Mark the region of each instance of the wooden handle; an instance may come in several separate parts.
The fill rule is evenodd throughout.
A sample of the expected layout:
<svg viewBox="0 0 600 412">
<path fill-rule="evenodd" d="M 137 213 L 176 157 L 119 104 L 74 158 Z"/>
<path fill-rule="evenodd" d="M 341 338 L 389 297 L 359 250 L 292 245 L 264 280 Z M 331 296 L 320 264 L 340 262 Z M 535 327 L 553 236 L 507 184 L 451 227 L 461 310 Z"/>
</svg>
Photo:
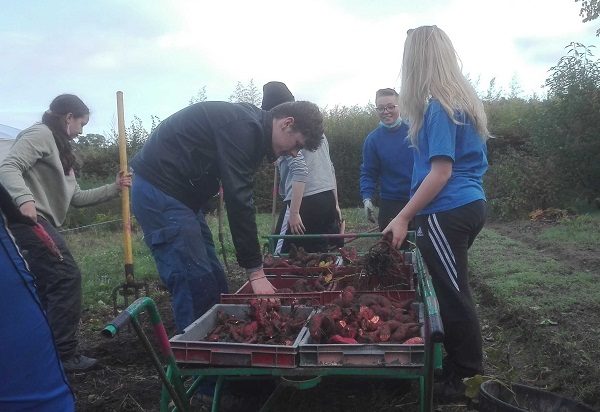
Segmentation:
<svg viewBox="0 0 600 412">
<path fill-rule="evenodd" d="M 123 187 L 121 191 L 122 218 L 123 222 L 123 240 L 125 267 L 125 275 L 128 283 L 133 282 L 133 263 L 131 233 L 131 224 L 129 187 Z M 120 169 L 120 173 L 128 174 L 127 153 L 127 143 L 125 129 L 123 97 L 123 92 L 117 91 L 116 95 L 117 97 L 118 135 L 119 151 Z"/>
</svg>

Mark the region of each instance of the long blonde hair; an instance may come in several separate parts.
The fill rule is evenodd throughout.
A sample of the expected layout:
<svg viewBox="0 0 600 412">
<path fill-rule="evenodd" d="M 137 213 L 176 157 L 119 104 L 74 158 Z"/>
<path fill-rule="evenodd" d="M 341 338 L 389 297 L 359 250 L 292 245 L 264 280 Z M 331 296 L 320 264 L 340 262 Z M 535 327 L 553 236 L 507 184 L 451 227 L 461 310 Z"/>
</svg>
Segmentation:
<svg viewBox="0 0 600 412">
<path fill-rule="evenodd" d="M 476 94 L 475 90 L 462 73 L 459 64 L 459 59 L 450 39 L 444 31 L 435 26 L 422 26 L 408 31 L 404 51 L 401 73 L 401 89 L 399 95 L 400 111 L 409 124 L 409 135 L 412 145 L 417 146 L 418 133 L 423 124 L 424 115 L 429 99 L 434 98 L 438 100 L 449 116 L 457 124 L 461 124 L 456 118 L 456 111 L 464 113 L 473 123 L 475 128 L 484 141 L 490 136 L 487 126 L 487 118 L 481 101 Z"/>
</svg>

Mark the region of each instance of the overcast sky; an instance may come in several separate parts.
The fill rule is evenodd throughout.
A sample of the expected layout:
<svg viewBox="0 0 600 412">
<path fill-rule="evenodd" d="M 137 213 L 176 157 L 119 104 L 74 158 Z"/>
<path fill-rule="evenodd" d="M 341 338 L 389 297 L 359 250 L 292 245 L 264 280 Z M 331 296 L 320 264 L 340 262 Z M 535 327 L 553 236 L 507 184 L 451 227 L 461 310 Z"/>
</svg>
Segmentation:
<svg viewBox="0 0 600 412">
<path fill-rule="evenodd" d="M 497 85 L 508 91 L 513 77 L 519 82 L 523 97 L 544 93 L 542 86 L 550 68 L 565 54 L 565 46 L 574 41 L 589 45 L 600 44 L 595 34 L 597 22 L 581 23 L 580 4 L 572 0 L 298 0 L 291 1 L 279 0 L 96 0 L 87 2 L 59 0 L 5 0 L 0 15 L 0 123 L 23 129 L 39 119 L 53 97 L 62 93 L 78 94 L 92 110 L 91 120 L 83 132 L 107 134 L 116 124 L 116 91 L 123 90 L 127 125 L 136 114 L 149 129 L 151 115 L 164 118 L 187 105 L 190 99 L 205 85 L 209 100 L 228 100 L 238 81 L 246 83 L 252 78 L 259 89 L 267 80 L 285 81 L 297 99 L 312 100 L 320 106 L 367 104 L 379 87 L 397 87 L 406 29 L 435 23 L 449 34 L 461 58 L 464 72 L 479 83 L 479 89 L 485 91 L 494 77 Z"/>
</svg>

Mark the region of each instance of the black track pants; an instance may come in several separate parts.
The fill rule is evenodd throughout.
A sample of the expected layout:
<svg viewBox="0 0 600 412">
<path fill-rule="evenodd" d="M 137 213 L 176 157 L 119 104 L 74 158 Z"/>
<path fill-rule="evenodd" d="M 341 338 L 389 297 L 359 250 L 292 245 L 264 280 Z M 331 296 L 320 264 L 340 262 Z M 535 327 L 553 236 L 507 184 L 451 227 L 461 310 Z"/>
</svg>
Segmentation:
<svg viewBox="0 0 600 412">
<path fill-rule="evenodd" d="M 303 197 L 299 212 L 303 223 L 305 227 L 305 234 L 332 234 L 339 233 L 340 228 L 336 209 L 335 196 L 331 190 L 304 197 Z M 329 241 L 325 238 L 321 239 L 290 240 L 279 240 L 276 247 L 276 253 L 288 253 L 290 244 L 294 243 L 298 247 L 302 247 L 308 252 L 327 252 L 329 246 L 343 246 L 343 240 L 333 239 Z M 288 200 L 280 214 L 275 234 L 283 234 L 292 235 L 288 228 L 290 202 Z"/>
<path fill-rule="evenodd" d="M 452 210 L 428 215 L 416 216 L 416 243 L 422 254 L 432 279 L 439 303 L 445 334 L 444 345 L 447 355 L 444 361 L 444 374 L 452 372 L 461 377 L 468 377 L 483 372 L 482 359 L 482 342 L 480 326 L 468 282 L 468 250 L 485 223 L 486 211 L 486 201 L 479 200 Z"/>
<path fill-rule="evenodd" d="M 65 360 L 75 354 L 77 349 L 77 334 L 81 313 L 82 296 L 81 273 L 63 238 L 49 222 L 38 216 L 38 221 L 55 242 L 63 257 L 62 261 L 52 254 L 33 232 L 31 226 L 22 224 L 10 224 L 9 227 L 35 279 L 38 295 L 47 315 L 61 359 Z"/>
</svg>

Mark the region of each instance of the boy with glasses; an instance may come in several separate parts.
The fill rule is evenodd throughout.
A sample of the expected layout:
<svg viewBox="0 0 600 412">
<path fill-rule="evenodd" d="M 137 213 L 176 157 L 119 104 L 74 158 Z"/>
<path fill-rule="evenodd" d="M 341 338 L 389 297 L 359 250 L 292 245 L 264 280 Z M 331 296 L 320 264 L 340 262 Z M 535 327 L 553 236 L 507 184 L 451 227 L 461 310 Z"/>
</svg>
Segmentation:
<svg viewBox="0 0 600 412">
<path fill-rule="evenodd" d="M 388 224 L 406 204 L 409 200 L 413 163 L 413 152 L 407 140 L 408 126 L 401 120 L 398 102 L 398 94 L 394 89 L 386 88 L 376 91 L 376 111 L 380 119 L 379 126 L 368 135 L 363 146 L 363 161 L 361 165 L 360 182 L 360 190 L 367 219 L 372 223 L 376 223 L 375 208 L 373 204 L 373 200 L 377 186 L 379 186 L 380 194 L 380 207 L 377 221 L 380 231 L 384 229 Z"/>
</svg>

